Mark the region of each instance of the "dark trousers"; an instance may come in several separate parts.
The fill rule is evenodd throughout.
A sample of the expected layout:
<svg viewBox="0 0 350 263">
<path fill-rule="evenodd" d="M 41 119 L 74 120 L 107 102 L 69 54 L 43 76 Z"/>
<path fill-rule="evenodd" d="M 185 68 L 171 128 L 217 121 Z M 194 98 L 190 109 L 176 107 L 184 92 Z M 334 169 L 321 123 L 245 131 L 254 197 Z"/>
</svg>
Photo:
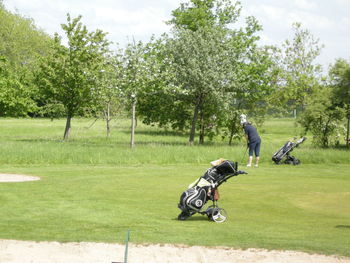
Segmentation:
<svg viewBox="0 0 350 263">
<path fill-rule="evenodd" d="M 249 156 L 253 156 L 253 153 L 255 153 L 255 156 L 258 157 L 259 157 L 260 153 L 260 150 L 261 140 L 253 142 L 251 142 L 249 144 Z"/>
</svg>

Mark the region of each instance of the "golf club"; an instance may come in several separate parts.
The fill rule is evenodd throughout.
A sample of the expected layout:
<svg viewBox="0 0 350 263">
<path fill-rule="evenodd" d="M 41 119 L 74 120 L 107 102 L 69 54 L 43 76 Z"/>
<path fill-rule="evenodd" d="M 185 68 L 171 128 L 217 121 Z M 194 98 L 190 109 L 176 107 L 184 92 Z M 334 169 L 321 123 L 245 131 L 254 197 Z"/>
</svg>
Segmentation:
<svg viewBox="0 0 350 263">
<path fill-rule="evenodd" d="M 242 163 L 244 159 L 249 147 L 247 147 L 244 153 L 244 155 L 243 155 L 240 163 Z"/>
</svg>

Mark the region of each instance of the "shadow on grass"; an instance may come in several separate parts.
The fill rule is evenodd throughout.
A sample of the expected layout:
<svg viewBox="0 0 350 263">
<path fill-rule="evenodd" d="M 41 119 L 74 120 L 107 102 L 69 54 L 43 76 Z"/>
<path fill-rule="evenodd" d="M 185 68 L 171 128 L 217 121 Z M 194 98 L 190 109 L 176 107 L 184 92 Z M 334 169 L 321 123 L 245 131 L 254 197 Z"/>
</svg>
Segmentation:
<svg viewBox="0 0 350 263">
<path fill-rule="evenodd" d="M 188 134 L 185 132 L 178 131 L 174 130 L 165 130 L 167 131 L 161 130 L 156 130 L 158 131 L 150 130 L 138 130 L 136 129 L 135 133 L 142 135 L 151 136 L 167 136 L 171 137 L 176 136 L 186 138 L 188 137 Z M 124 130 L 120 132 L 127 134 L 130 134 L 130 130 Z"/>
<path fill-rule="evenodd" d="M 41 138 L 37 138 L 35 139 L 14 139 L 14 141 L 21 142 L 36 143 L 34 142 L 39 143 L 47 143 L 52 142 L 57 143 L 66 142 L 62 140 L 64 139 L 53 139 Z"/>
<path fill-rule="evenodd" d="M 335 228 L 346 229 L 350 229 L 350 225 L 339 225 L 335 226 Z"/>
<path fill-rule="evenodd" d="M 98 147 L 102 146 L 109 147 L 121 146 L 130 147 L 130 142 L 126 141 L 114 141 L 113 139 L 105 138 L 96 138 L 96 140 L 90 140 L 92 139 L 87 140 L 81 139 L 70 139 L 66 141 L 65 141 L 58 139 L 17 139 L 15 140 L 19 142 L 34 143 L 55 143 L 59 144 L 59 143 L 71 145 L 90 146 L 94 146 Z M 137 137 L 136 136 L 135 146 L 139 145 L 168 146 L 184 146 L 189 145 L 187 141 L 180 142 L 180 141 L 176 142 L 152 141 L 137 141 Z"/>
<path fill-rule="evenodd" d="M 197 221 L 206 221 L 211 222 L 208 218 L 207 216 L 193 216 L 191 217 L 190 217 L 185 220 L 179 220 L 177 217 L 173 218 L 172 219 L 172 220 L 181 222 L 185 222 L 190 221 L 190 222 Z"/>
</svg>

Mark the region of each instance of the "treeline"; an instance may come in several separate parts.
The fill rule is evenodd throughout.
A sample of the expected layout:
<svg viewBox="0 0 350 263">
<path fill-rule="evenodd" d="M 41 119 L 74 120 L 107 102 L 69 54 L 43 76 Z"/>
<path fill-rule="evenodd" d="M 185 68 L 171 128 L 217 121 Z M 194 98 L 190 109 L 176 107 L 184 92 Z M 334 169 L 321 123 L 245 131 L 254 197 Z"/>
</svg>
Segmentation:
<svg viewBox="0 0 350 263">
<path fill-rule="evenodd" d="M 152 38 L 148 43 L 130 42 L 124 49 L 112 50 L 105 32 L 100 30 L 90 31 L 81 22 L 81 17 L 71 18 L 68 13 L 66 24 L 61 24 L 69 43 L 64 45 L 60 36 L 50 37 L 35 26 L 33 20 L 8 12 L 0 1 L 0 116 L 67 117 L 64 139 L 68 139 L 73 116 L 85 116 L 104 117 L 108 134 L 110 130 L 109 123 L 112 117 L 127 111 L 132 117 L 132 146 L 136 118 L 148 124 L 189 132 L 189 144 L 193 144 L 197 134 L 199 143 L 220 135 L 230 143 L 240 134 L 239 115 L 244 113 L 259 126 L 267 115 L 283 115 L 294 112 L 297 122 L 313 134 L 315 143 L 324 146 L 345 143 L 349 146 L 350 100 L 350 63 L 340 58 L 331 65 L 328 76 L 322 76 L 322 68 L 314 62 L 322 50 L 318 40 L 299 23 L 293 23 L 294 37 L 285 41 L 282 46 L 260 46 L 258 34 L 263 28 L 254 17 L 247 17 L 243 26 L 239 27 L 237 22 L 241 15 L 242 6 L 239 2 L 233 3 L 228 0 L 191 0 L 172 11 L 172 19 L 168 22 L 172 27 L 171 33 Z"/>
</svg>

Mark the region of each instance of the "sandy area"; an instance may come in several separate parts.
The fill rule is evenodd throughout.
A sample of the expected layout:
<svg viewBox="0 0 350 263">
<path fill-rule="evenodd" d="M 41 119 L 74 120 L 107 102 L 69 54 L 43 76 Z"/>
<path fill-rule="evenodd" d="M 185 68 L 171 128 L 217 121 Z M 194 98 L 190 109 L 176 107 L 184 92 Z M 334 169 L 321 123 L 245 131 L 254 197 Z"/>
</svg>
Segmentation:
<svg viewBox="0 0 350 263">
<path fill-rule="evenodd" d="M 40 177 L 30 176 L 18 174 L 0 174 L 0 183 L 17 182 L 33 181 L 40 180 Z"/>
<path fill-rule="evenodd" d="M 313 255 L 301 252 L 289 251 L 270 251 L 258 249 L 238 250 L 226 248 L 211 248 L 195 246 L 193 247 L 168 245 L 137 245 L 129 243 L 127 263 L 209 263 L 213 262 L 228 263 L 315 263 L 350 263 L 350 258 L 344 258 L 331 256 L 317 255 Z M 8 240 L 0 240 L 0 263 L 102 263 L 123 262 L 125 249 L 125 245 L 121 244 L 89 243 L 88 242 L 76 243 L 39 242 Z"/>
</svg>

